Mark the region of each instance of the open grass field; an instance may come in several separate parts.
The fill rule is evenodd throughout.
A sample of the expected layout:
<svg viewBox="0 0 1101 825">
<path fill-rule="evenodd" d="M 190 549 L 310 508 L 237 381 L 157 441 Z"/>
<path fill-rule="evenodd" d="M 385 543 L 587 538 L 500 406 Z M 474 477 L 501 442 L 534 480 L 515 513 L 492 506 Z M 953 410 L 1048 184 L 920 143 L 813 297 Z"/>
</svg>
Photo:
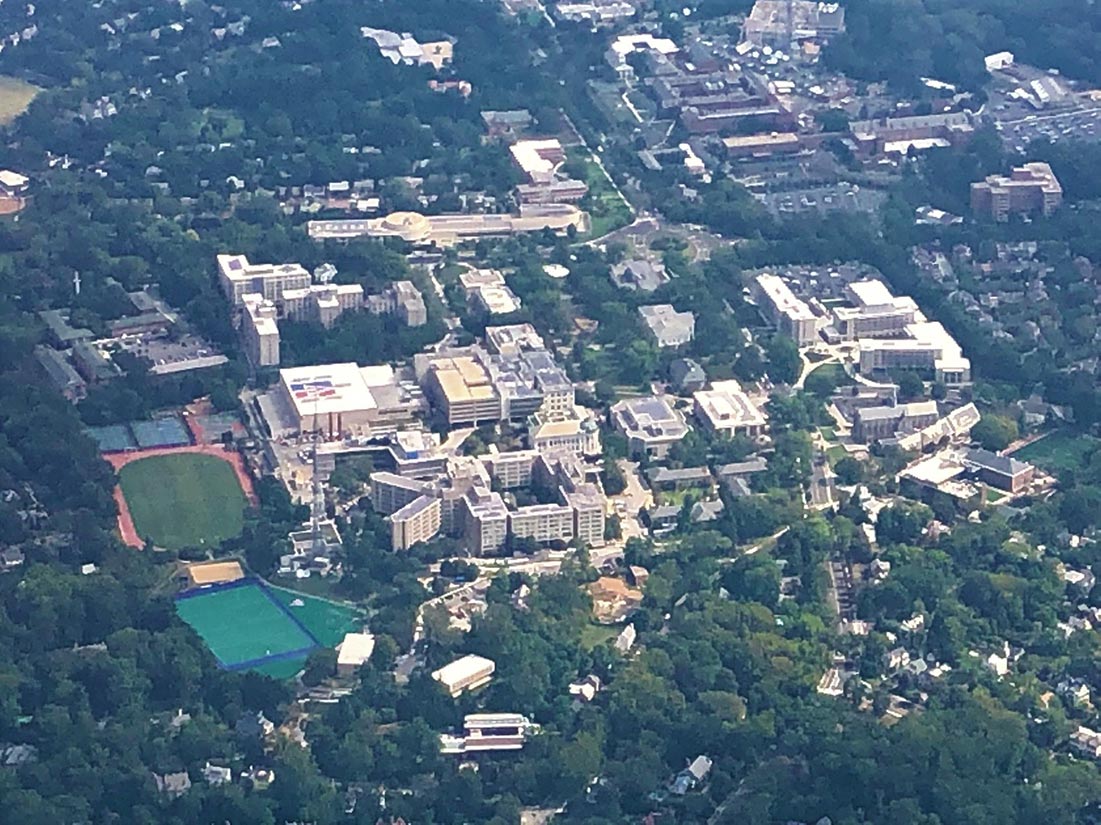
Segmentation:
<svg viewBox="0 0 1101 825">
<path fill-rule="evenodd" d="M 120 487 L 139 536 L 149 538 L 158 546 L 173 549 L 216 544 L 240 534 L 247 501 L 232 464 L 215 456 L 193 453 L 180 453 L 150 457 L 128 463 L 119 470 Z"/>
<path fill-rule="evenodd" d="M 591 223 L 589 235 L 595 238 L 632 223 L 632 214 L 630 208 L 617 191 L 602 169 L 584 147 L 571 147 L 568 153 L 569 160 L 584 164 L 584 174 L 583 179 L 589 188 L 589 192 L 579 205 L 589 212 Z"/>
<path fill-rule="evenodd" d="M 1099 443 L 1098 439 L 1091 436 L 1069 430 L 1058 430 L 1012 453 L 1014 458 L 1032 463 L 1043 469 L 1056 474 L 1060 471 L 1072 470 L 1079 467 L 1088 450 Z"/>
<path fill-rule="evenodd" d="M 278 607 L 259 584 L 253 582 L 228 589 L 217 589 L 180 599 L 175 603 L 179 616 L 196 631 L 224 667 L 233 668 L 245 663 L 316 647 L 315 641 Z"/>
<path fill-rule="evenodd" d="M 36 86 L 16 78 L 4 76 L 0 76 L 0 125 L 6 125 L 12 122 L 27 109 L 34 98 L 41 90 Z"/>
<path fill-rule="evenodd" d="M 580 642 L 582 649 L 588 651 L 613 640 L 618 636 L 622 628 L 618 627 L 592 624 L 588 624 L 582 630 Z"/>
</svg>

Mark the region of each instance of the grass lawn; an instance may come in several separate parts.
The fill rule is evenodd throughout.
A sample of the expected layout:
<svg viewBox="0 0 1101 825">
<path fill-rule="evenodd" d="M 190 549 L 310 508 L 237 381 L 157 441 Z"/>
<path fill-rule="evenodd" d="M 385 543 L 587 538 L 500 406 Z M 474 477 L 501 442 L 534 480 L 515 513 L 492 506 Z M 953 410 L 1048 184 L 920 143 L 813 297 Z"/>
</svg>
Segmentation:
<svg viewBox="0 0 1101 825">
<path fill-rule="evenodd" d="M 247 501 L 230 463 L 213 456 L 182 453 L 145 458 L 126 465 L 119 472 L 120 484 L 139 536 L 151 538 L 156 545 L 170 549 L 217 544 L 240 534 Z"/>
<path fill-rule="evenodd" d="M 834 427 L 823 426 L 818 429 L 822 437 L 828 441 L 833 441 L 836 437 L 836 431 Z"/>
<path fill-rule="evenodd" d="M 835 445 L 835 446 L 828 448 L 826 452 L 830 465 L 834 465 L 839 461 L 847 456 L 848 454 L 844 447 L 840 445 Z"/>
<path fill-rule="evenodd" d="M 33 99 L 42 89 L 22 80 L 12 77 L 0 76 L 0 125 L 7 125 L 13 121 L 28 108 Z"/>
<path fill-rule="evenodd" d="M 584 147 L 574 147 L 569 150 L 569 160 L 580 162 L 584 167 L 584 180 L 589 187 L 589 192 L 579 205 L 589 212 L 591 225 L 589 235 L 595 238 L 631 223 L 632 217 L 630 208 L 616 190 L 602 169 Z"/>
<path fill-rule="evenodd" d="M 620 631 L 620 627 L 591 624 L 584 626 L 581 635 L 580 644 L 582 648 L 587 651 L 591 650 L 609 641 L 613 641 Z"/>
<path fill-rule="evenodd" d="M 1014 452 L 1012 457 L 1035 464 L 1043 469 L 1054 472 L 1078 469 L 1088 450 L 1099 442 L 1096 438 L 1069 430 L 1059 430 Z"/>
</svg>

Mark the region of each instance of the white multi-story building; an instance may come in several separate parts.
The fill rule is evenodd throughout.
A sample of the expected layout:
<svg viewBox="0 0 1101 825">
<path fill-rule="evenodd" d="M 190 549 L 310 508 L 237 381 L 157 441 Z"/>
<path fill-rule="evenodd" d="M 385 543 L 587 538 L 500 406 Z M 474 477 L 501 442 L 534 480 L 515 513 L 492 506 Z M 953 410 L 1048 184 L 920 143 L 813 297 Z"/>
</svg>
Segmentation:
<svg viewBox="0 0 1101 825">
<path fill-rule="evenodd" d="M 528 442 L 531 448 L 542 454 L 564 450 L 580 455 L 595 456 L 601 453 L 600 427 L 588 412 L 580 408 L 575 407 L 568 416 L 546 416 L 541 412 L 537 414 L 529 421 Z"/>
<path fill-rule="evenodd" d="M 711 389 L 694 393 L 695 415 L 703 424 L 713 432 L 730 436 L 743 435 L 754 437 L 764 434 L 767 428 L 767 418 L 764 412 L 753 403 L 735 380 L 713 382 Z"/>
<path fill-rule="evenodd" d="M 515 509 L 509 513 L 509 532 L 512 537 L 521 538 L 529 538 L 544 545 L 556 541 L 568 542 L 574 537 L 575 525 L 575 513 L 571 506 L 560 504 L 536 504 Z"/>
<path fill-rule="evenodd" d="M 532 484 L 533 474 L 533 467 L 538 455 L 535 451 L 527 451 L 493 452 L 481 458 L 491 477 L 502 489 L 516 489 L 528 487 Z"/>
<path fill-rule="evenodd" d="M 381 471 L 370 474 L 370 480 L 373 509 L 380 514 L 389 515 L 402 509 L 432 489 L 431 483 L 398 475 L 393 473 Z"/>
<path fill-rule="evenodd" d="M 430 495 L 422 495 L 390 515 L 392 538 L 392 550 L 406 550 L 418 543 L 428 541 L 438 535 L 440 530 L 442 512 L 440 499 Z"/>
<path fill-rule="evenodd" d="M 694 339 L 695 319 L 692 312 L 679 312 L 670 304 L 639 306 L 639 312 L 654 338 L 659 348 L 672 348 L 686 345 Z"/>
<path fill-rule="evenodd" d="M 833 309 L 833 326 L 844 340 L 854 340 L 862 338 L 896 337 L 903 334 L 906 326 L 916 321 L 920 315 L 917 304 L 910 297 L 895 297 L 882 281 L 874 280 L 855 281 L 846 287 L 846 293 L 854 306 Z"/>
<path fill-rule="evenodd" d="M 821 322 L 806 302 L 796 297 L 789 287 L 779 276 L 767 272 L 755 277 L 753 291 L 756 299 L 761 309 L 780 331 L 793 339 L 801 346 L 809 346 L 817 341 Z"/>
<path fill-rule="evenodd" d="M 247 295 L 243 303 L 245 315 L 242 331 L 246 355 L 252 363 L 258 367 L 274 367 L 280 364 L 280 335 L 277 320 L 277 312 L 275 306 L 258 295 Z"/>
<path fill-rule="evenodd" d="M 285 318 L 300 321 L 317 321 L 328 329 L 343 312 L 360 310 L 364 302 L 363 287 L 358 284 L 313 283 L 309 272 L 299 264 L 251 264 L 244 255 L 217 255 L 220 285 L 231 305 L 242 310 L 242 331 L 246 352 L 256 367 L 278 366 L 279 362 L 279 342 L 278 319 Z"/>
<path fill-rule="evenodd" d="M 376 315 L 387 314 L 396 315 L 406 326 L 413 327 L 421 326 L 427 323 L 427 309 L 422 295 L 413 282 L 405 280 L 389 284 L 380 294 L 369 296 L 368 305 L 371 312 Z"/>
<path fill-rule="evenodd" d="M 905 326 L 904 338 L 888 339 L 868 338 L 857 341 L 860 354 L 860 370 L 863 375 L 896 370 L 914 370 L 931 374 L 935 380 L 947 385 L 957 385 L 970 383 L 970 363 L 955 340 L 940 323 L 922 320 Z"/>
<path fill-rule="evenodd" d="M 631 455 L 646 454 L 660 458 L 665 456 L 673 445 L 683 439 L 690 430 L 682 413 L 660 397 L 642 397 L 619 401 L 610 410 L 611 421 L 628 439 Z"/>
<path fill-rule="evenodd" d="M 276 264 L 252 264 L 245 255 L 222 254 L 217 256 L 220 285 L 228 300 L 235 306 L 241 306 L 245 295 L 257 294 L 269 301 L 278 302 L 286 290 L 309 288 L 311 281 L 310 273 L 298 263 Z"/>
<path fill-rule="evenodd" d="M 475 555 L 485 555 L 495 553 L 504 548 L 508 540 L 509 512 L 500 494 L 477 488 L 467 493 L 463 500 L 466 510 L 464 519 L 465 529 L 464 533 L 470 549 Z"/>
</svg>

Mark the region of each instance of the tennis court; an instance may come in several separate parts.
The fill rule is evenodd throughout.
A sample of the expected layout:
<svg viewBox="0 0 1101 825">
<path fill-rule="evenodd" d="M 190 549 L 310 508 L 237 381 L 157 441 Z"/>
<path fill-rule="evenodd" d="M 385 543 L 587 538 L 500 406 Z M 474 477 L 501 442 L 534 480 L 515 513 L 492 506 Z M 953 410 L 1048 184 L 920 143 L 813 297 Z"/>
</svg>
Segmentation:
<svg viewBox="0 0 1101 825">
<path fill-rule="evenodd" d="M 130 427 L 138 446 L 143 449 L 157 447 L 164 447 L 183 446 L 191 444 L 191 438 L 187 427 L 179 416 L 171 416 L 150 421 L 137 421 L 131 422 Z"/>
<path fill-rule="evenodd" d="M 99 450 L 104 453 L 129 451 L 137 448 L 137 444 L 125 423 L 88 428 L 88 432 L 97 443 Z"/>
<path fill-rule="evenodd" d="M 197 442 L 213 444 L 221 441 L 224 433 L 229 432 L 234 439 L 242 438 L 247 435 L 247 431 L 239 416 L 232 412 L 204 415 L 193 415 L 190 419 L 191 429 Z"/>
<path fill-rule="evenodd" d="M 319 646 L 318 642 L 270 593 L 265 585 L 254 579 L 244 579 L 229 584 L 185 592 L 176 599 L 177 614 L 199 634 L 224 670 L 256 669 L 262 672 L 290 670 L 292 676 L 311 651 Z"/>
</svg>

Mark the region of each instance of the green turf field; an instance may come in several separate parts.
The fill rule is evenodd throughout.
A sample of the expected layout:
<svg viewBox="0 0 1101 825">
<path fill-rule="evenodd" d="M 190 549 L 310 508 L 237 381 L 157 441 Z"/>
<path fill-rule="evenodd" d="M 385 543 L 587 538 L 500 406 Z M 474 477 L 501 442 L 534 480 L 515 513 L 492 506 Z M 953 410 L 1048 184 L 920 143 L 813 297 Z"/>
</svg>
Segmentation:
<svg viewBox="0 0 1101 825">
<path fill-rule="evenodd" d="M 254 583 L 225 590 L 217 590 L 178 600 L 175 605 L 181 618 L 195 630 L 222 664 L 228 667 L 269 656 L 314 646 L 313 640 L 284 613 L 264 592 L 259 585 Z M 290 662 L 275 662 L 260 667 L 262 673 L 266 667 L 278 670 L 292 668 Z"/>
<path fill-rule="evenodd" d="M 210 455 L 183 453 L 145 458 L 126 465 L 119 471 L 120 484 L 139 536 L 152 539 L 155 545 L 171 549 L 218 544 L 241 533 L 247 501 L 231 465 L 226 461 Z"/>
<path fill-rule="evenodd" d="M 1087 451 L 1098 444 L 1098 440 L 1092 436 L 1068 430 L 1059 430 L 1052 433 L 1014 452 L 1013 457 L 1023 461 L 1027 461 L 1053 473 L 1080 468 L 1086 456 Z"/>
<path fill-rule="evenodd" d="M 276 587 L 270 587 L 270 594 L 285 606 L 289 611 L 323 646 L 333 647 L 340 643 L 346 633 L 358 630 L 363 623 L 354 609 L 316 597 Z M 301 600 L 301 605 L 293 604 Z"/>
</svg>

